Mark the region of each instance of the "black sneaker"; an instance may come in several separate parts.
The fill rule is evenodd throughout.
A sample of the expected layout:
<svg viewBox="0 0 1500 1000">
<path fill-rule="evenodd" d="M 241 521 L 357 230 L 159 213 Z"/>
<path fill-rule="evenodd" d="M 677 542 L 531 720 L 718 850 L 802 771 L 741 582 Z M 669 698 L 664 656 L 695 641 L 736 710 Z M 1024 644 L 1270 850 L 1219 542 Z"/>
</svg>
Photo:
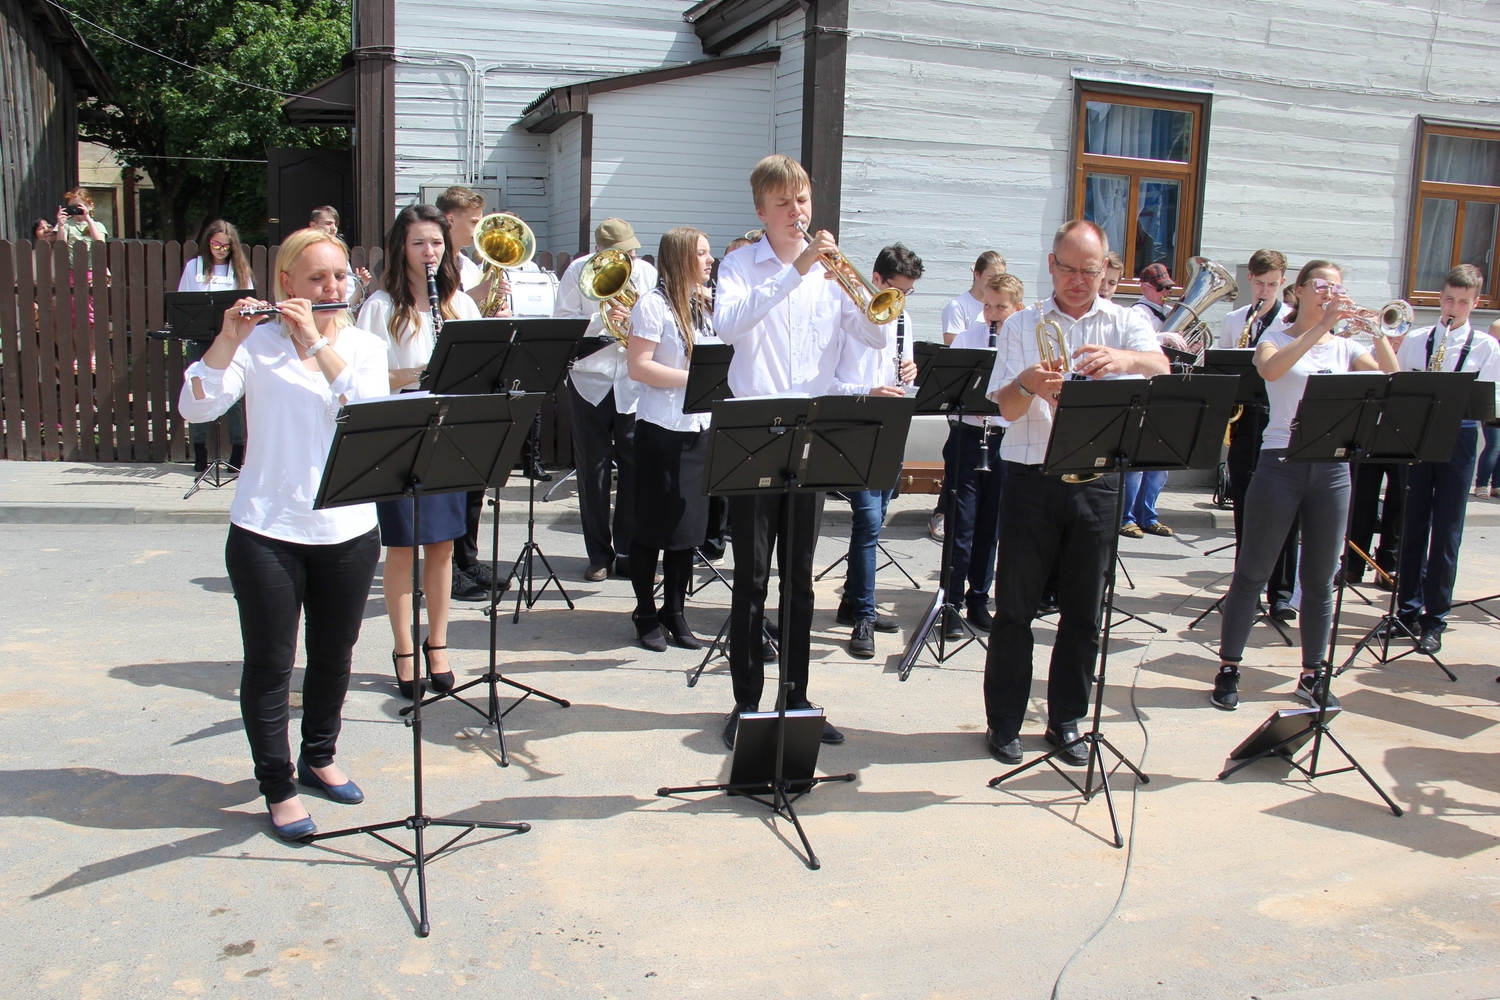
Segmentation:
<svg viewBox="0 0 1500 1000">
<path fill-rule="evenodd" d="M 950 605 L 945 605 L 942 610 L 941 617 L 941 626 L 944 638 L 949 641 L 957 641 L 963 639 L 965 635 L 965 630 L 958 609 Z"/>
<path fill-rule="evenodd" d="M 1283 622 L 1291 622 L 1297 620 L 1297 611 L 1289 603 L 1279 601 L 1272 604 L 1269 614 L 1272 619 Z"/>
<path fill-rule="evenodd" d="M 867 618 L 859 621 L 853 626 L 849 646 L 850 655 L 862 659 L 869 659 L 875 656 L 875 648 L 873 636 L 874 628 L 874 618 Z"/>
<path fill-rule="evenodd" d="M 1209 698 L 1210 702 L 1217 708 L 1227 711 L 1235 711 L 1239 705 L 1238 685 L 1240 674 L 1238 668 L 1227 664 L 1221 666 Z"/>
<path fill-rule="evenodd" d="M 1314 707 L 1318 707 L 1326 695 L 1326 706 L 1331 709 L 1342 707 L 1337 697 L 1327 693 L 1326 680 L 1326 674 L 1304 672 L 1300 677 L 1294 695 Z"/>
<path fill-rule="evenodd" d="M 991 632 L 993 625 L 993 616 L 985 605 L 980 603 L 969 603 L 967 611 L 968 621 L 978 630 L 987 633 Z"/>
<path fill-rule="evenodd" d="M 894 618 L 883 616 L 877 613 L 870 619 L 873 623 L 873 629 L 878 632 L 894 633 L 900 630 L 899 622 Z M 857 622 L 853 605 L 840 604 L 836 616 L 836 624 L 846 626 L 853 627 Z"/>
<path fill-rule="evenodd" d="M 455 570 L 452 581 L 450 596 L 452 600 L 461 601 L 487 601 L 490 594 L 490 588 L 486 585 L 482 585 L 465 571 Z"/>
</svg>

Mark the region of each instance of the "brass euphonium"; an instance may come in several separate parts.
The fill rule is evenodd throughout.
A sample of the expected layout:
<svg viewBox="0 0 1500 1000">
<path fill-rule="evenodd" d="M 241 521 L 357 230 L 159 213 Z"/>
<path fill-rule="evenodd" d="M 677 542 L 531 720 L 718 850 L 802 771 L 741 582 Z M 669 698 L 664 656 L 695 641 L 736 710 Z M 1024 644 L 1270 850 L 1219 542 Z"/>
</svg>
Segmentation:
<svg viewBox="0 0 1500 1000">
<path fill-rule="evenodd" d="M 1165 319 L 1160 333 L 1178 333 L 1187 345 L 1188 351 L 1196 356 L 1195 365 L 1201 363 L 1203 353 L 1214 340 L 1214 334 L 1201 316 L 1206 308 L 1224 297 L 1232 300 L 1239 294 L 1236 279 L 1222 265 L 1202 257 L 1192 257 L 1189 263 L 1189 272 L 1182 296 L 1172 311 Z"/>
<path fill-rule="evenodd" d="M 517 216 L 502 212 L 483 216 L 476 227 L 473 242 L 474 252 L 485 266 L 484 278 L 492 284 L 481 309 L 482 316 L 493 317 L 508 304 L 508 297 L 495 288 L 495 282 L 502 277 L 505 270 L 522 266 L 531 260 L 535 252 L 535 237 L 528 225 Z"/>
<path fill-rule="evenodd" d="M 633 268 L 633 260 L 628 253 L 617 249 L 607 249 L 595 253 L 581 269 L 578 278 L 581 293 L 587 298 L 599 302 L 600 316 L 606 330 L 623 346 L 628 345 L 630 330 L 629 318 L 618 324 L 609 315 L 611 304 L 618 303 L 628 311 L 632 309 L 639 295 L 630 280 Z"/>
<path fill-rule="evenodd" d="M 872 323 L 882 325 L 895 321 L 904 311 L 905 295 L 898 289 L 892 287 L 877 289 L 848 259 L 840 250 L 822 255 L 824 265 L 833 277 Z M 803 235 L 807 234 L 806 226 L 799 220 L 797 224 Z"/>
</svg>

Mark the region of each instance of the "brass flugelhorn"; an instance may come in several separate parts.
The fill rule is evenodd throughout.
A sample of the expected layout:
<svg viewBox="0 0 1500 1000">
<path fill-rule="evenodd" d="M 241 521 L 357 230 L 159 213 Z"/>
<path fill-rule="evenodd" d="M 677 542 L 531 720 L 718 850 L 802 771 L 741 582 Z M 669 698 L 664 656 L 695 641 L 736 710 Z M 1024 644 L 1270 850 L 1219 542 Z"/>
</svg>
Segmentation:
<svg viewBox="0 0 1500 1000">
<path fill-rule="evenodd" d="M 627 345 L 630 337 L 630 323 L 629 318 L 618 324 L 609 315 L 611 304 L 618 303 L 628 311 L 632 309 L 639 295 L 631 281 L 633 260 L 628 253 L 617 249 L 607 249 L 595 253 L 580 270 L 578 279 L 580 291 L 586 298 L 600 303 L 599 309 L 604 328 L 623 346 Z"/>
<path fill-rule="evenodd" d="M 897 288 L 876 289 L 858 270 L 841 251 L 822 254 L 823 263 L 833 277 L 872 323 L 882 325 L 895 321 L 904 311 L 905 295 Z M 806 225 L 799 218 L 797 225 L 804 236 L 808 235 Z"/>
<path fill-rule="evenodd" d="M 1035 303 L 1039 318 L 1035 330 L 1039 356 L 1046 366 L 1062 373 L 1067 377 L 1073 377 L 1072 360 L 1064 331 L 1060 323 L 1045 314 L 1045 300 Z M 1100 478 L 1101 473 L 1066 473 L 1061 477 L 1064 482 L 1071 484 L 1084 484 Z"/>
<path fill-rule="evenodd" d="M 472 245 L 475 253 L 485 266 L 485 277 L 492 285 L 480 310 L 484 317 L 493 317 L 508 304 L 508 296 L 501 293 L 495 286 L 495 282 L 502 277 L 505 270 L 519 267 L 531 261 L 535 251 L 535 239 L 532 230 L 517 216 L 503 212 L 483 216 L 477 224 Z"/>
</svg>

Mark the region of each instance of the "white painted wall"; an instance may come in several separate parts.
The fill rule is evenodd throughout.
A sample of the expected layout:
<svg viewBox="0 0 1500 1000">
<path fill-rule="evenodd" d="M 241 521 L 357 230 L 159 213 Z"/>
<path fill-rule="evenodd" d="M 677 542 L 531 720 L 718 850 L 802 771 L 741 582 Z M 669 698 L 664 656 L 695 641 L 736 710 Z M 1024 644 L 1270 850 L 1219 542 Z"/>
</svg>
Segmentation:
<svg viewBox="0 0 1500 1000">
<path fill-rule="evenodd" d="M 584 124 L 583 117 L 569 122 L 552 134 L 548 170 L 547 190 L 549 202 L 548 208 L 549 238 L 545 240 L 538 236 L 538 247 L 554 253 L 561 251 L 577 254 L 581 176 L 580 163 L 581 140 Z"/>
<path fill-rule="evenodd" d="M 1399 293 L 1405 252 L 1418 114 L 1500 125 L 1500 65 L 1491 48 L 1500 34 L 1500 6 L 1454 0 L 1421 6 L 1389 0 L 1254 0 L 1216 7 L 1178 0 L 1126 3 L 1086 0 L 1060 7 L 1040 0 L 1007 0 L 989 6 L 943 0 L 855 0 L 851 7 L 842 233 L 845 247 L 857 261 L 870 260 L 881 245 L 900 239 L 922 256 L 928 271 L 912 303 L 918 323 L 932 333 L 943 302 L 967 287 L 972 260 L 984 249 L 1000 249 L 1032 296 L 1045 292 L 1045 252 L 1052 232 L 1066 217 L 1074 72 L 1148 75 L 1181 83 L 1207 83 L 1213 90 L 1202 251 L 1233 269 L 1261 245 L 1282 249 L 1297 263 L 1316 255 L 1341 261 L 1356 300 L 1376 306 Z"/>
<path fill-rule="evenodd" d="M 662 232 L 675 226 L 688 225 L 704 230 L 717 256 L 731 239 L 758 225 L 747 179 L 756 161 L 772 152 L 772 93 L 774 65 L 762 65 L 722 71 L 599 95 L 590 100 L 594 128 L 591 226 L 612 215 L 630 220 L 646 253 L 654 253 Z"/>
<path fill-rule="evenodd" d="M 800 159 L 802 119 L 804 46 L 802 35 L 805 25 L 804 13 L 799 10 L 776 20 L 732 46 L 725 54 L 740 54 L 774 46 L 780 49 L 780 56 L 775 66 L 772 98 L 775 111 L 775 146 L 772 151 Z"/>
</svg>

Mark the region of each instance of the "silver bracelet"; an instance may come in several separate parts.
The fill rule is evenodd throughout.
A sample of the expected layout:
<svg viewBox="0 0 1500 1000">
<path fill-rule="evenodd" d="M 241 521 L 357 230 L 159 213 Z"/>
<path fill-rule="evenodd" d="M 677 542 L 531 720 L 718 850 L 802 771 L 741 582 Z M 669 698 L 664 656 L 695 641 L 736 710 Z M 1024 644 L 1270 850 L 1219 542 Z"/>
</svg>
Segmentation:
<svg viewBox="0 0 1500 1000">
<path fill-rule="evenodd" d="M 320 337 L 305 349 L 305 353 L 308 358 L 311 358 L 324 348 L 329 346 L 329 342 L 326 337 Z"/>
</svg>

